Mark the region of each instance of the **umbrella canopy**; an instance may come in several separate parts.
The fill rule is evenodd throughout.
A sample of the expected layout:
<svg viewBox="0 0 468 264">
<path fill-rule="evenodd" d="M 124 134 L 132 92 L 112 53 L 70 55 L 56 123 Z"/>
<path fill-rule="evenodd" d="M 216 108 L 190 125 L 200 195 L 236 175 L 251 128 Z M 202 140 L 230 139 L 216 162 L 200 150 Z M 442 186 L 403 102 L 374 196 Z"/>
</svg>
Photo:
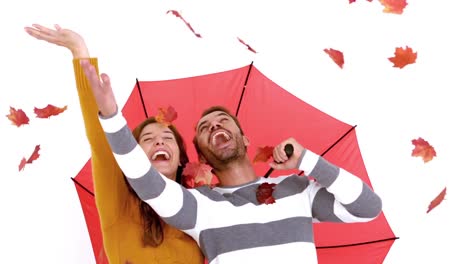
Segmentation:
<svg viewBox="0 0 468 264">
<path fill-rule="evenodd" d="M 251 145 L 248 150 L 248 154 L 253 160 L 257 147 L 274 146 L 288 137 L 294 137 L 305 147 L 316 153 L 320 154 L 333 163 L 356 175 L 372 187 L 361 155 L 356 133 L 355 126 L 349 125 L 317 109 L 301 100 L 276 84 L 251 64 L 236 69 L 204 75 L 170 80 L 154 81 L 137 81 L 133 90 L 123 109 L 123 113 L 132 129 L 148 116 L 156 115 L 159 109 L 171 106 L 177 111 L 178 116 L 174 123 L 186 140 L 188 153 L 191 161 L 197 161 L 197 155 L 191 141 L 195 133 L 194 128 L 203 110 L 213 105 L 221 105 L 231 110 L 238 118 L 246 135 L 250 139 Z M 376 219 L 367 223 L 342 224 L 338 223 L 314 223 L 314 236 L 318 254 L 319 263 L 382 263 L 396 238 L 383 213 Z M 92 180 L 89 161 L 74 179 L 82 204 L 96 257 L 102 256 L 102 242 L 97 214 L 94 202 L 90 200 L 92 193 Z M 265 175 L 270 167 L 265 163 L 254 163 L 255 169 L 259 176 Z M 288 173 L 302 173 L 295 171 L 273 171 L 271 177 Z"/>
</svg>

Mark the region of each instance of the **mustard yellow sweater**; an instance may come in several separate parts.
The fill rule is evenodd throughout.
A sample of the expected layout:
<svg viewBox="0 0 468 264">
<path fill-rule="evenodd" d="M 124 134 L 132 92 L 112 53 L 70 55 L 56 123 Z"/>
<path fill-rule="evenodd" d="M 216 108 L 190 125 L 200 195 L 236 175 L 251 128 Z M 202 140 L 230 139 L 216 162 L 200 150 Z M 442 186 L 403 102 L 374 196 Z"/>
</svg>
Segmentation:
<svg viewBox="0 0 468 264">
<path fill-rule="evenodd" d="M 138 264 L 197 264 L 204 263 L 204 258 L 196 242 L 190 237 L 184 233 L 167 225 L 164 230 L 164 242 L 158 247 L 143 247 L 142 238 L 142 224 L 140 219 L 138 203 L 130 194 L 125 184 L 123 175 L 114 158 L 98 119 L 98 109 L 91 89 L 77 58 L 73 62 L 77 88 L 87 136 L 90 144 L 96 205 L 99 213 L 105 251 L 110 264 L 123 264 L 127 263 Z M 90 58 L 91 63 L 98 69 L 98 63 L 97 58 Z"/>
</svg>

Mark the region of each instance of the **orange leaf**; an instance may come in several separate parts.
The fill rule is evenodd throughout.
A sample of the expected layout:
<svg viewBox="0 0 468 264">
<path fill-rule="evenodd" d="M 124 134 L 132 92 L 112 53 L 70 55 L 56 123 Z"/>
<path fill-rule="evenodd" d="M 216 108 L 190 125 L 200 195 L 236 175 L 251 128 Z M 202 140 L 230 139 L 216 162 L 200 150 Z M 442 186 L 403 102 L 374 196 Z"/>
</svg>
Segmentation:
<svg viewBox="0 0 468 264">
<path fill-rule="evenodd" d="M 436 152 L 432 146 L 426 141 L 420 137 L 418 139 L 414 139 L 413 138 L 412 143 L 415 147 L 413 150 L 411 155 L 414 157 L 420 157 L 423 159 L 424 163 L 426 163 L 430 161 L 435 157 L 436 157 Z"/>
<path fill-rule="evenodd" d="M 42 108 L 34 108 L 34 113 L 35 113 L 37 118 L 49 118 L 50 116 L 54 116 L 58 115 L 66 110 L 67 110 L 67 106 L 62 107 L 62 108 L 54 106 L 55 105 L 48 104 L 46 107 Z"/>
<path fill-rule="evenodd" d="M 379 1 L 384 7 L 383 12 L 386 13 L 401 14 L 403 13 L 403 9 L 407 6 L 407 4 L 406 0 L 379 0 Z"/>
<path fill-rule="evenodd" d="M 258 186 L 256 193 L 257 201 L 261 204 L 271 204 L 275 203 L 275 200 L 273 196 L 273 193 L 275 189 L 276 184 L 274 183 L 268 183 L 264 182 Z"/>
<path fill-rule="evenodd" d="M 330 48 L 331 49 L 324 49 L 324 52 L 328 54 L 337 65 L 341 68 L 343 68 L 344 60 L 343 54 L 341 51 Z"/>
<path fill-rule="evenodd" d="M 237 40 L 238 38 L 239 42 L 246 46 L 248 50 L 254 53 L 257 53 L 251 46 L 246 43 L 241 39 L 238 37 Z"/>
<path fill-rule="evenodd" d="M 412 64 L 416 62 L 417 56 L 417 52 L 413 52 L 413 50 L 407 46 L 404 50 L 402 47 L 395 48 L 394 57 L 388 58 L 390 62 L 394 63 L 393 67 L 397 67 L 401 69 L 402 68 L 409 64 Z"/>
<path fill-rule="evenodd" d="M 259 162 L 266 162 L 272 157 L 273 151 L 274 148 L 270 146 L 267 146 L 263 147 L 258 147 L 257 150 L 256 154 L 253 160 L 254 163 Z"/>
<path fill-rule="evenodd" d="M 161 108 L 158 108 L 158 112 L 155 118 L 156 118 L 157 122 L 164 124 L 168 126 L 172 124 L 173 121 L 177 119 L 177 113 L 173 107 L 171 106 L 170 106 L 166 108 L 159 107 Z"/>
<path fill-rule="evenodd" d="M 39 158 L 40 154 L 39 155 L 40 145 L 36 145 L 34 150 L 30 157 L 26 160 L 27 159 L 23 157 L 20 163 L 19 167 L 19 171 L 23 170 L 26 164 L 30 164 L 34 161 Z"/>
<path fill-rule="evenodd" d="M 195 31 L 190 24 L 191 23 L 189 23 L 182 17 L 178 11 L 174 10 L 168 10 L 166 14 L 172 13 L 175 16 L 181 19 L 186 25 L 194 34 L 196 37 L 201 38 L 201 35 L 200 34 L 195 32 Z"/>
<path fill-rule="evenodd" d="M 18 126 L 16 127 L 20 127 L 22 125 L 29 124 L 29 119 L 23 110 L 19 109 L 17 110 L 14 108 L 10 106 L 10 114 L 5 116 L 13 123 L 11 124 Z"/>
<path fill-rule="evenodd" d="M 185 176 L 185 185 L 192 188 L 201 186 L 206 185 L 211 185 L 212 179 L 213 179 L 213 175 L 211 171 L 212 167 L 204 163 L 196 163 L 190 162 L 188 163 L 187 163 L 182 173 L 183 176 Z"/>
<path fill-rule="evenodd" d="M 436 207 L 444 200 L 446 193 L 446 186 L 437 197 L 434 198 L 431 202 L 426 213 L 428 213 L 434 209 Z"/>
</svg>

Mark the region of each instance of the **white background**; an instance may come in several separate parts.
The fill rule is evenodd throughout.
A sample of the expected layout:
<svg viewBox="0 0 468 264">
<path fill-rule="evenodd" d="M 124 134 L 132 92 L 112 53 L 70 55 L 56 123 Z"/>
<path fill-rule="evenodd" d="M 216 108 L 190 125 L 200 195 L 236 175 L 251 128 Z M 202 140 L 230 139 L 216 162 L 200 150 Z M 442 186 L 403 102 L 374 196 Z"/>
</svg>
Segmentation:
<svg viewBox="0 0 468 264">
<path fill-rule="evenodd" d="M 119 104 L 123 106 L 137 78 L 144 80 L 167 79 L 216 72 L 246 65 L 252 61 L 265 75 L 303 100 L 349 124 L 356 124 L 361 149 L 374 189 L 383 197 L 385 213 L 395 234 L 400 237 L 389 252 L 385 263 L 450 263 L 461 263 L 467 259 L 464 253 L 468 229 L 462 216 L 466 210 L 466 138 L 467 97 L 462 95 L 467 87 L 466 62 L 468 58 L 466 35 L 466 5 L 463 0 L 410 0 L 402 15 L 386 14 L 378 1 L 370 2 L 359 0 L 351 5 L 346 0 L 288 1 L 124 1 L 90 1 L 19 0 L 0 3 L 1 37 L 0 155 L 1 159 L 0 223 L 1 263 L 95 263 L 84 219 L 74 185 L 70 178 L 75 176 L 90 156 L 77 98 L 70 53 L 66 49 L 33 39 L 22 28 L 36 22 L 51 27 L 54 23 L 76 30 L 86 38 L 92 56 L 99 56 L 101 71 L 110 74 Z M 411 140 L 419 137 L 426 139 L 436 149 L 437 157 L 426 165 L 418 158 L 411 157 Z M 418 53 L 417 62 L 402 69 L 394 68 L 387 58 L 393 57 L 394 48 L 408 46 Z M 47 119 L 34 119 L 33 107 L 43 108 L 48 104 L 69 107 L 63 114 Z M 10 106 L 23 109 L 30 118 L 30 124 L 17 129 L 6 117 Z M 22 156 L 28 158 L 37 143 L 41 145 L 40 158 L 19 173 L 18 166 Z M 340 69 L 323 51 L 326 47 L 341 50 L 345 56 L 344 68 Z M 203 38 L 196 38 L 178 18 L 165 12 L 171 9 L 178 10 Z M 446 186 L 447 196 L 440 206 L 426 215 L 428 204 Z M 254 55 L 236 40 L 238 36 L 260 53 Z"/>
</svg>

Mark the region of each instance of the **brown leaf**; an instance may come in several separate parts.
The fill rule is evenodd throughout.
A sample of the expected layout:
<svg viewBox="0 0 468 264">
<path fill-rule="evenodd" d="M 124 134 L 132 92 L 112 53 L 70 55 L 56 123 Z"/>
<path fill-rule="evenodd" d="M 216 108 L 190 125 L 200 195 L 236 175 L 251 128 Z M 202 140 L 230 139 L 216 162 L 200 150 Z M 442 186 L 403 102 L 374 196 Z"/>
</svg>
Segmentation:
<svg viewBox="0 0 468 264">
<path fill-rule="evenodd" d="M 266 182 L 259 185 L 256 192 L 256 197 L 259 204 L 271 204 L 275 203 L 275 200 L 273 196 L 273 193 L 275 189 L 276 185 L 275 183 L 266 183 Z"/>
<path fill-rule="evenodd" d="M 254 53 L 257 53 L 251 46 L 246 43 L 241 39 L 238 37 L 237 40 L 238 38 L 239 42 L 246 46 L 248 50 Z"/>
<path fill-rule="evenodd" d="M 384 7 L 383 12 L 386 13 L 401 14 L 403 13 L 403 9 L 407 6 L 407 4 L 406 0 L 379 0 L 379 1 Z"/>
<path fill-rule="evenodd" d="M 394 63 L 393 67 L 404 68 L 406 65 L 415 63 L 417 58 L 417 52 L 413 52 L 412 48 L 406 46 L 405 50 L 401 47 L 396 48 L 394 53 L 395 57 L 388 58 L 390 62 Z"/>
<path fill-rule="evenodd" d="M 417 139 L 413 139 L 411 143 L 415 146 L 413 150 L 411 155 L 414 157 L 420 157 L 423 159 L 424 163 L 426 163 L 430 161 L 435 157 L 436 157 L 436 152 L 434 148 L 426 141 L 420 137 Z"/>
<path fill-rule="evenodd" d="M 201 35 L 200 34 L 195 32 L 195 31 L 190 24 L 191 23 L 189 23 L 182 17 L 178 11 L 174 10 L 168 10 L 166 14 L 172 13 L 175 16 L 181 19 L 186 25 L 194 34 L 196 37 L 201 38 Z"/>
<path fill-rule="evenodd" d="M 29 124 L 29 119 L 23 110 L 21 109 L 16 110 L 16 109 L 10 106 L 10 114 L 6 115 L 6 117 L 13 123 L 11 124 L 18 126 L 16 127 L 20 127 L 22 125 Z"/>
<path fill-rule="evenodd" d="M 189 162 L 186 165 L 182 173 L 184 177 L 184 184 L 186 187 L 193 188 L 205 185 L 211 185 L 213 177 L 212 171 L 212 167 L 204 163 Z"/>
<path fill-rule="evenodd" d="M 157 121 L 157 122 L 165 125 L 168 126 L 172 124 L 172 122 L 176 120 L 178 115 L 174 108 L 171 106 L 170 106 L 166 108 L 159 107 L 161 108 L 158 108 L 158 112 L 155 118 Z"/>
<path fill-rule="evenodd" d="M 67 110 L 67 106 L 61 107 L 62 108 L 49 104 L 46 107 L 42 108 L 34 108 L 34 113 L 35 113 L 37 118 L 48 118 L 51 116 L 55 116 L 60 114 Z"/>
<path fill-rule="evenodd" d="M 436 196 L 431 202 L 426 213 L 428 213 L 434 209 L 436 207 L 444 200 L 446 193 L 446 186 L 441 192 L 441 193 Z"/>
<path fill-rule="evenodd" d="M 40 147 L 40 145 L 36 145 L 34 150 L 30 157 L 26 160 L 27 159 L 23 157 L 20 163 L 19 167 L 19 171 L 23 170 L 26 164 L 30 164 L 34 161 L 38 159 L 40 155 L 39 153 Z"/>
<path fill-rule="evenodd" d="M 269 146 L 265 146 L 263 147 L 258 147 L 257 150 L 256 154 L 253 160 L 254 163 L 259 162 L 267 162 L 272 156 L 274 147 Z"/>
<path fill-rule="evenodd" d="M 341 51 L 330 48 L 331 49 L 324 49 L 324 52 L 328 54 L 331 59 L 341 68 L 343 68 L 344 62 L 344 57 L 342 52 Z"/>
</svg>

